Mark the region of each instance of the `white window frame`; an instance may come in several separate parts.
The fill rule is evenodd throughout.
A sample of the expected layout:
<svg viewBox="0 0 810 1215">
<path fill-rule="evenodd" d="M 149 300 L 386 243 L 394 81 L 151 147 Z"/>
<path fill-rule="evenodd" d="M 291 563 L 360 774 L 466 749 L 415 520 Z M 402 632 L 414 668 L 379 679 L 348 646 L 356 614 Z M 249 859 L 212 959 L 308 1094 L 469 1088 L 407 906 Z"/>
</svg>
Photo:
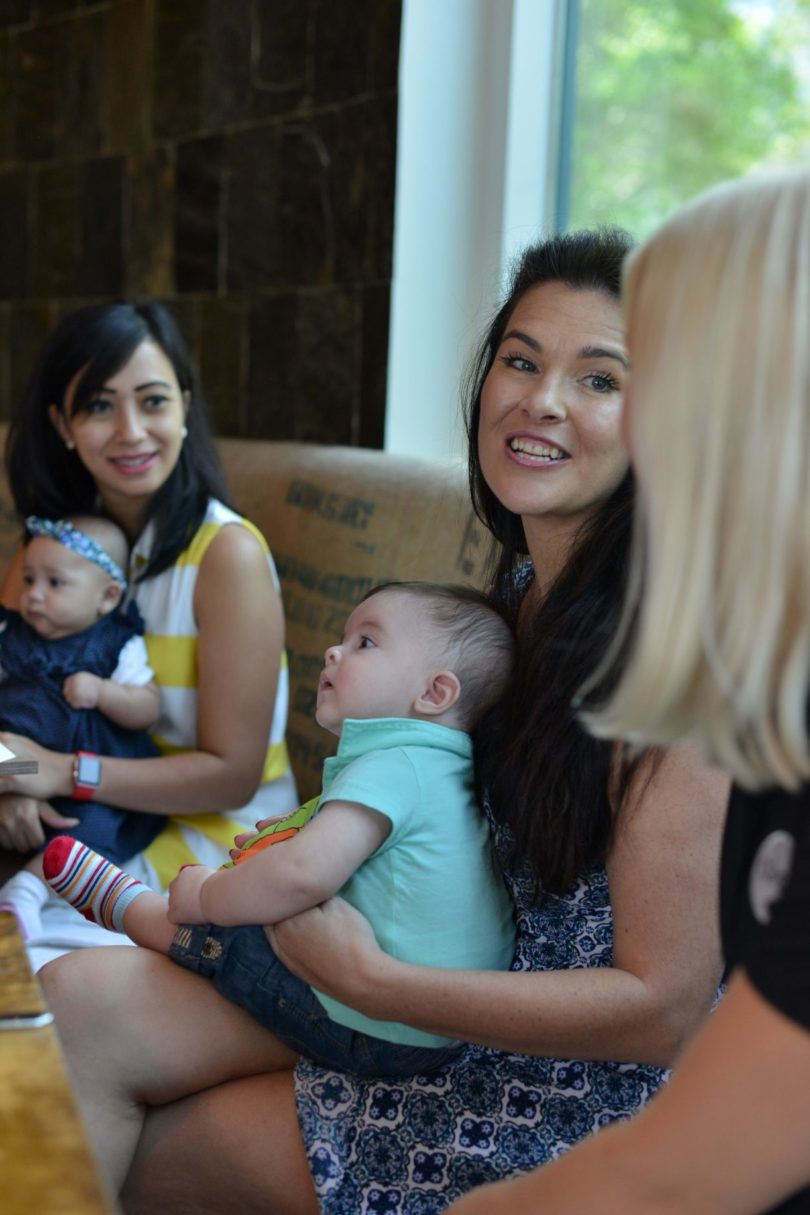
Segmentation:
<svg viewBox="0 0 810 1215">
<path fill-rule="evenodd" d="M 400 60 L 396 199 L 385 449 L 397 453 L 445 458 L 461 456 L 464 446 L 459 417 L 459 387 L 472 352 L 497 302 L 508 265 L 521 246 L 553 229 L 559 203 L 557 167 L 566 21 L 570 0 L 403 0 Z"/>
</svg>

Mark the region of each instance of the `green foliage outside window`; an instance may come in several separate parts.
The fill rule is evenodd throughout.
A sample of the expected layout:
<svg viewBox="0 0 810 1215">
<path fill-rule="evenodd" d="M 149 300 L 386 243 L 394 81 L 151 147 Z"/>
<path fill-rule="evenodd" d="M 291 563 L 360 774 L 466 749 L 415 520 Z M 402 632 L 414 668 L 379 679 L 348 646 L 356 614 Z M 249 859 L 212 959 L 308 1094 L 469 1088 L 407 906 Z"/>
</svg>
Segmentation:
<svg viewBox="0 0 810 1215">
<path fill-rule="evenodd" d="M 574 227 L 617 222 L 641 239 L 681 204 L 711 184 L 766 164 L 810 163 L 810 0 L 580 0 L 570 211 L 566 226 Z"/>
</svg>

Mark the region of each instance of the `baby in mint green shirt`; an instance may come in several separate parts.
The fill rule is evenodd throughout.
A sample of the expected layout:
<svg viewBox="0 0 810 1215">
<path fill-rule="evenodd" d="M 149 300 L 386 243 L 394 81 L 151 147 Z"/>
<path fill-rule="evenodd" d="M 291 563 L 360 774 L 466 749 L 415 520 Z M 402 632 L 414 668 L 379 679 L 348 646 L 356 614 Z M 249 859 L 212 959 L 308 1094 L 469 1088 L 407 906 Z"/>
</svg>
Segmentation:
<svg viewBox="0 0 810 1215">
<path fill-rule="evenodd" d="M 397 1023 L 374 1021 L 316 991 L 290 973 L 274 955 L 264 928 L 339 894 L 367 917 L 383 950 L 404 961 L 450 968 L 506 969 L 513 958 L 513 909 L 490 847 L 488 824 L 474 796 L 472 731 L 503 690 L 511 672 L 514 644 L 510 628 L 488 600 L 469 589 L 424 583 L 400 583 L 376 588 L 351 613 L 340 643 L 327 649 L 317 695 L 316 720 L 340 738 L 337 755 L 325 762 L 322 795 L 294 817 L 299 830 L 278 847 L 266 847 L 267 838 L 290 832 L 287 822 L 273 823 L 234 852 L 235 865 L 218 870 L 189 865 L 171 884 L 168 902 L 72 840 L 51 844 L 45 869 L 51 885 L 85 913 L 211 980 L 218 991 L 245 1010 L 279 1040 L 279 1066 L 289 1066 L 289 1048 L 325 1066 L 367 1075 L 396 1076 L 436 1070 L 460 1049 L 459 1043 Z M 219 1043 L 225 1057 L 199 1071 L 199 1047 L 187 1039 L 205 1033 L 190 1008 L 176 1032 L 175 1071 L 188 1058 L 188 1094 L 243 1073 L 239 1043 Z"/>
</svg>

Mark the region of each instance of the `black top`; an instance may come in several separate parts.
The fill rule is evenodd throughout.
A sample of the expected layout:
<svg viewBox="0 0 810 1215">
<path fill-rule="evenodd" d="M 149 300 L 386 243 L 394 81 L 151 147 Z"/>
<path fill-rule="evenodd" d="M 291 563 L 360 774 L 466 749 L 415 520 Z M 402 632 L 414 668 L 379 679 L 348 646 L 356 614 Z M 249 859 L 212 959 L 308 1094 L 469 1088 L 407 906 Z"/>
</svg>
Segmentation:
<svg viewBox="0 0 810 1215">
<path fill-rule="evenodd" d="M 732 793 L 724 841 L 721 882 L 721 919 L 724 951 L 728 967 L 742 966 L 756 990 L 775 1008 L 810 1031 L 810 786 L 805 785 L 796 795 L 773 789 L 753 796 L 735 788 Z M 782 1215 L 810 1215 L 810 1187 L 770 1210 Z"/>
</svg>

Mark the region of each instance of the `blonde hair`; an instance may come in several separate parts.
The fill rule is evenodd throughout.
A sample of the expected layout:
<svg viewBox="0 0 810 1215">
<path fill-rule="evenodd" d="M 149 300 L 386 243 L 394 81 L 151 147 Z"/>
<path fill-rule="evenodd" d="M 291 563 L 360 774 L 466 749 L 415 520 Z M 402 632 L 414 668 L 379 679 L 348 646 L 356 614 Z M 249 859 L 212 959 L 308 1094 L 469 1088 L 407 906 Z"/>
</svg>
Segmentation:
<svg viewBox="0 0 810 1215">
<path fill-rule="evenodd" d="M 810 170 L 747 179 L 717 187 L 683 209 L 629 259 L 624 281 L 628 338 L 632 364 L 627 423 L 638 487 L 633 569 L 618 645 L 630 630 L 634 639 L 623 677 L 605 707 L 587 716 L 587 726 L 599 735 L 655 744 L 693 738 L 742 785 L 754 789 L 775 783 L 791 789 L 810 776 L 807 717 L 810 664 Z"/>
</svg>

